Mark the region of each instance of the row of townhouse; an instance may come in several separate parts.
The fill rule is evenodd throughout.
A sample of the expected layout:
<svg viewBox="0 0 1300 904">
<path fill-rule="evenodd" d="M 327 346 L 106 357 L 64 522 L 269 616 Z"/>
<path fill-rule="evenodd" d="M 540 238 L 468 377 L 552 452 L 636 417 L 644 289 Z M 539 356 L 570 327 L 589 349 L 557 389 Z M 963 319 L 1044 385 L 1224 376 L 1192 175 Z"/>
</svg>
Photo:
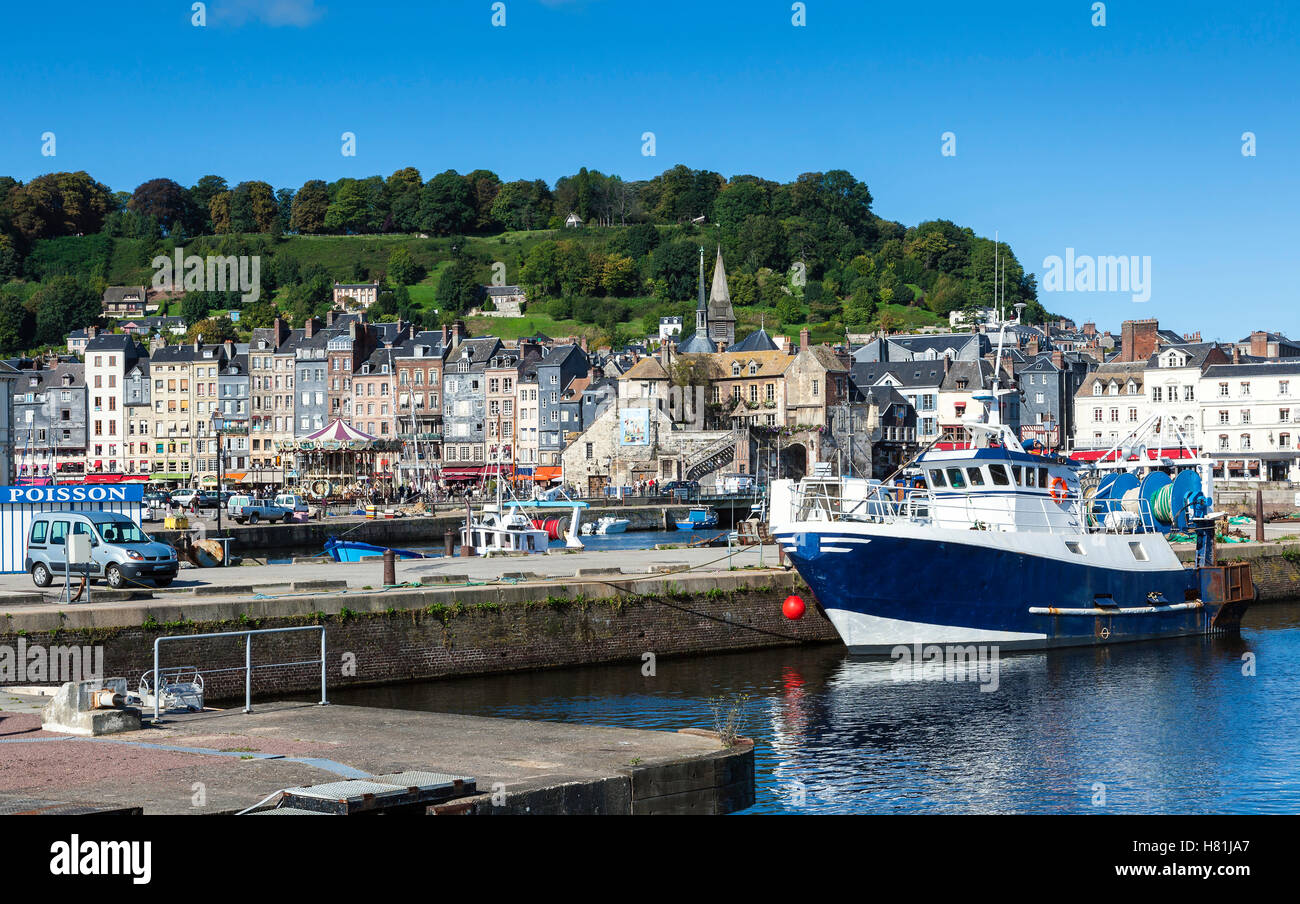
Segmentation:
<svg viewBox="0 0 1300 904">
<path fill-rule="evenodd" d="M 1167 454 L 1204 453 L 1216 461 L 1216 472 L 1228 478 L 1284 480 L 1300 477 L 1300 360 L 1244 361 L 1238 353 L 1235 361 L 1220 346 L 1168 346 L 1149 361 L 1100 365 L 1076 395 L 1076 418 L 1081 426 L 1075 440 L 1076 449 L 1103 450 L 1132 441 L 1132 434 L 1153 418 L 1159 419 L 1153 434 Z"/>
</svg>

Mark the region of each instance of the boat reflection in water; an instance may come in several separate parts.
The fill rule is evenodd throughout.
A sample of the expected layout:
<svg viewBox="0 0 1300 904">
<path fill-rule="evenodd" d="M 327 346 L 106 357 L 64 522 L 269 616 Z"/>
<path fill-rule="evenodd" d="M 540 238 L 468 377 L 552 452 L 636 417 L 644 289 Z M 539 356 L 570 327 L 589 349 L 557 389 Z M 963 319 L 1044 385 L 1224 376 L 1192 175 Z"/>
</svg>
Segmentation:
<svg viewBox="0 0 1300 904">
<path fill-rule="evenodd" d="M 742 730 L 756 741 L 757 812 L 889 813 L 1042 812 L 1159 813 L 1255 813 L 1300 811 L 1300 732 L 1293 728 L 1300 695 L 1300 604 L 1272 604 L 1248 612 L 1242 635 L 1199 636 L 1143 643 L 1000 655 L 995 690 L 977 680 L 938 680 L 901 674 L 891 658 L 859 659 L 833 644 L 681 659 L 659 657 L 655 677 L 641 674 L 641 662 L 331 692 L 337 702 L 670 730 L 714 726 L 713 700 L 748 694 Z M 1260 663 L 1257 676 L 1249 673 L 1248 652 Z"/>
</svg>

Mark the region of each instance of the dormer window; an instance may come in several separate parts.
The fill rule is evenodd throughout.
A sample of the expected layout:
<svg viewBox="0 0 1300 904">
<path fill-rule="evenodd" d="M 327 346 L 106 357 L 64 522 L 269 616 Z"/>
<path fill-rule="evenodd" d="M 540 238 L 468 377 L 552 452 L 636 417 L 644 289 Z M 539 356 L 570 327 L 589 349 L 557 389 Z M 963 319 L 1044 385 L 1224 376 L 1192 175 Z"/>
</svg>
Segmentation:
<svg viewBox="0 0 1300 904">
<path fill-rule="evenodd" d="M 758 374 L 758 366 L 756 362 L 750 362 L 749 367 L 749 373 L 751 376 Z"/>
<path fill-rule="evenodd" d="M 1103 393 L 1103 388 L 1101 382 L 1095 382 L 1093 388 L 1093 396 L 1101 396 Z"/>
<path fill-rule="evenodd" d="M 732 376 L 739 376 L 741 371 L 741 365 L 737 362 L 733 362 L 732 367 Z"/>
<path fill-rule="evenodd" d="M 1137 386 L 1135 381 L 1130 380 L 1127 385 L 1127 393 L 1131 395 L 1136 394 L 1137 390 Z"/>
</svg>

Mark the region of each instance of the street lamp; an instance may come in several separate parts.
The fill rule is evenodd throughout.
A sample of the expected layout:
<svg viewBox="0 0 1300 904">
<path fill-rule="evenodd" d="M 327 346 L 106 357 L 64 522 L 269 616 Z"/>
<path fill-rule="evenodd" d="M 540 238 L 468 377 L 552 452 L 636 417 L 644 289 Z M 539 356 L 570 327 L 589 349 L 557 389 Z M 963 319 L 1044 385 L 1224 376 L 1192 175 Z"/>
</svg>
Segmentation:
<svg viewBox="0 0 1300 904">
<path fill-rule="evenodd" d="M 219 410 L 213 413 L 211 420 L 212 427 L 216 435 L 218 472 L 217 477 L 217 531 L 219 535 L 222 529 L 221 522 L 223 504 L 224 446 L 222 438 L 222 430 L 224 426 L 224 417 Z"/>
</svg>

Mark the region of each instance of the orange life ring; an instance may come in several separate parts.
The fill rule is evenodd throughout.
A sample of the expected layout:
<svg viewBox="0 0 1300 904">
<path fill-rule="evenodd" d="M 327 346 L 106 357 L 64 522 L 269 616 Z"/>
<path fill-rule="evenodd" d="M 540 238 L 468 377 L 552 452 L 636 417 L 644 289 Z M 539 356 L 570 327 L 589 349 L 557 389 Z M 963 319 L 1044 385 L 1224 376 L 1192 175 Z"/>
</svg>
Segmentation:
<svg viewBox="0 0 1300 904">
<path fill-rule="evenodd" d="M 1068 484 L 1062 477 L 1055 477 L 1051 482 L 1051 487 L 1050 494 L 1053 501 L 1060 503 L 1068 496 Z"/>
</svg>

